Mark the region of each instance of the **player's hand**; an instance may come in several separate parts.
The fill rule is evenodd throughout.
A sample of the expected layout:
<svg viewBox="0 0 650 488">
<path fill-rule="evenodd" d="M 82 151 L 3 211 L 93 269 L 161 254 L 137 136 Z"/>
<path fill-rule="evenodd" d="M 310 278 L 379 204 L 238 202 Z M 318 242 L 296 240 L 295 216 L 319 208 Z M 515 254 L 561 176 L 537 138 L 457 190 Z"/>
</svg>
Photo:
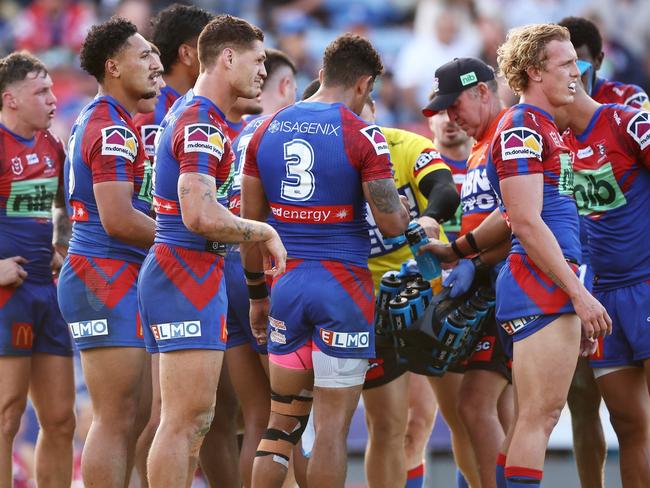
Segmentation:
<svg viewBox="0 0 650 488">
<path fill-rule="evenodd" d="M 51 267 L 52 273 L 54 276 L 58 276 L 60 270 L 63 265 L 65 257 L 59 251 L 55 249 L 53 253 L 50 265 Z"/>
<path fill-rule="evenodd" d="M 253 335 L 256 340 L 258 345 L 262 345 L 267 343 L 267 333 L 268 317 L 270 302 L 269 297 L 258 299 L 250 299 L 249 317 L 251 330 Z"/>
<path fill-rule="evenodd" d="M 277 232 L 270 225 L 269 227 L 271 236 L 266 240 L 261 242 L 261 250 L 264 260 L 264 270 L 265 274 L 275 277 L 284 273 L 286 265 L 287 252 Z"/>
<path fill-rule="evenodd" d="M 9 286 L 16 287 L 21 286 L 28 274 L 22 267 L 23 264 L 28 263 L 26 259 L 20 256 L 16 256 L 0 260 L 0 286 Z"/>
<path fill-rule="evenodd" d="M 423 216 L 418 219 L 418 222 L 424 230 L 426 234 L 429 239 L 434 239 L 438 240 L 440 237 L 440 226 L 438 222 L 434 219 L 427 216 Z"/>
<path fill-rule="evenodd" d="M 450 263 L 458 261 L 458 257 L 453 251 L 450 244 L 440 241 L 436 239 L 430 239 L 429 243 L 422 245 L 418 250 L 418 256 L 426 252 L 430 252 L 436 256 L 441 263 Z"/>
<path fill-rule="evenodd" d="M 407 215 L 410 215 L 410 205 L 407 197 L 403 195 L 399 195 L 400 202 L 405 209 L 406 209 Z"/>
<path fill-rule="evenodd" d="M 572 299 L 575 311 L 581 320 L 584 337 L 591 342 L 595 342 L 598 337 L 603 336 L 612 332 L 612 321 L 604 307 L 582 286 L 580 291 L 576 297 Z"/>
<path fill-rule="evenodd" d="M 583 330 L 581 335 L 580 350 L 580 356 L 584 357 L 588 357 L 595 353 L 598 348 L 598 340 L 589 340 L 585 335 Z"/>
<path fill-rule="evenodd" d="M 475 274 L 475 267 L 472 261 L 468 259 L 462 259 L 443 282 L 443 286 L 447 287 L 451 287 L 450 295 L 451 299 L 457 297 L 469 291 L 473 282 Z"/>
</svg>

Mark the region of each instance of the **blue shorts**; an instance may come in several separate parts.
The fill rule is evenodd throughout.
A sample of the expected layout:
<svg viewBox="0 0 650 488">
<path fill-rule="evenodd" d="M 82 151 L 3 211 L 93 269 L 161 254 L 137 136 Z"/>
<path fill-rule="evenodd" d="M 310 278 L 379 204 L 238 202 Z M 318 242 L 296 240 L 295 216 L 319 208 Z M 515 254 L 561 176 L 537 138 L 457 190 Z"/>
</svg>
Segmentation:
<svg viewBox="0 0 650 488">
<path fill-rule="evenodd" d="M 155 244 L 150 250 L 143 263 L 138 282 L 138 299 L 143 326 L 148 345 L 153 340 L 157 345 L 157 351 L 148 346 L 150 352 L 167 352 L 178 350 L 196 349 L 225 350 L 227 337 L 226 314 L 228 306 L 223 272 L 224 264 L 223 257 L 211 253 L 163 244 Z"/>
<path fill-rule="evenodd" d="M 650 280 L 633 285 L 606 291 L 595 292 L 594 296 L 606 309 L 612 320 L 612 335 L 599 338 L 599 347 L 595 354 L 591 356 L 590 365 L 595 368 L 629 365 L 638 365 L 640 361 L 650 358 Z"/>
<path fill-rule="evenodd" d="M 369 269 L 334 261 L 316 261 L 295 259 L 287 261 L 287 271 L 275 280 L 272 288 L 271 297 L 268 350 L 270 354 L 283 355 L 296 351 L 311 340 L 324 353 L 332 357 L 351 358 L 375 358 L 374 335 L 374 298 L 372 278 Z"/>
<path fill-rule="evenodd" d="M 250 327 L 249 312 L 249 305 L 248 292 L 247 288 L 239 251 L 234 251 L 230 250 L 226 256 L 225 260 L 224 271 L 228 301 L 227 324 L 227 348 L 232 348 L 246 344 L 250 344 L 258 354 L 267 354 L 267 349 L 266 345 L 259 345 L 253 335 Z"/>
<path fill-rule="evenodd" d="M 58 284 L 58 301 L 63 316 L 69 327 L 76 346 L 81 350 L 99 347 L 144 347 L 143 332 L 138 315 L 136 285 L 140 264 L 117 259 L 99 258 L 70 254 L 66 259 L 60 273 Z"/>
<path fill-rule="evenodd" d="M 71 338 L 67 326 L 60 312 L 57 302 L 56 289 L 53 283 L 36 284 L 25 282 L 20 287 L 0 287 L 0 356 L 30 356 L 33 352 L 65 356 L 71 356 L 73 351 Z"/>
</svg>

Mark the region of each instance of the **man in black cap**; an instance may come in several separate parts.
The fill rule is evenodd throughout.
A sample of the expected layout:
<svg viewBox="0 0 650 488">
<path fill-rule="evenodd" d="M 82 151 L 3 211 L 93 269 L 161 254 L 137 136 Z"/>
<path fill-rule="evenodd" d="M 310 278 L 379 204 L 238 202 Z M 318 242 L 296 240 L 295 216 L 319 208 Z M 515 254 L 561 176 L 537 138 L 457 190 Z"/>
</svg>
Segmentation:
<svg viewBox="0 0 650 488">
<path fill-rule="evenodd" d="M 498 201 L 487 179 L 486 168 L 487 155 L 493 135 L 505 110 L 498 94 L 498 86 L 493 68 L 476 58 L 456 58 L 437 69 L 434 80 L 434 93 L 429 104 L 422 111 L 425 116 L 431 117 L 445 110 L 450 120 L 454 122 L 476 141 L 467 160 L 467 174 L 461 190 L 461 206 L 462 212 L 459 242 L 472 241 L 472 232 L 498 205 Z M 458 412 L 469 434 L 476 458 L 482 487 L 495 487 L 495 462 L 513 414 L 510 361 L 499 340 L 496 321 L 493 316 L 484 326 L 483 334 L 472 356 L 467 360 L 466 369 L 458 395 Z M 463 259 L 444 282 L 444 286 L 452 286 L 454 295 L 467 291 L 473 281 L 476 267 L 486 267 L 477 256 L 474 260 Z M 500 418 L 505 420 L 504 425 L 500 422 Z"/>
</svg>

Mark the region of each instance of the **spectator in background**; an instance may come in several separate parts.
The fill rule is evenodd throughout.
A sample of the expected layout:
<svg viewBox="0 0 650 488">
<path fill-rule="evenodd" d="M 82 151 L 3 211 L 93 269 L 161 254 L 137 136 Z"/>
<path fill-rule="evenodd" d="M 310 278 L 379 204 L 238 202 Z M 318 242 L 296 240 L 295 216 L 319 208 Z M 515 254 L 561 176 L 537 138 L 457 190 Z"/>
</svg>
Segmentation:
<svg viewBox="0 0 650 488">
<path fill-rule="evenodd" d="M 152 17 L 152 2 L 148 0 L 120 0 L 113 15 L 125 18 L 135 24 L 140 34 L 149 40 L 151 33 L 151 28 L 150 21 Z"/>
<path fill-rule="evenodd" d="M 296 77 L 296 82 L 299 90 L 302 90 L 311 80 L 317 76 L 319 67 L 318 62 L 311 55 L 308 49 L 306 31 L 314 25 L 314 21 L 303 13 L 296 11 L 291 11 L 279 19 L 274 26 L 277 33 L 278 45 L 278 49 L 286 53 L 288 57 L 294 61 L 297 70 Z"/>
</svg>

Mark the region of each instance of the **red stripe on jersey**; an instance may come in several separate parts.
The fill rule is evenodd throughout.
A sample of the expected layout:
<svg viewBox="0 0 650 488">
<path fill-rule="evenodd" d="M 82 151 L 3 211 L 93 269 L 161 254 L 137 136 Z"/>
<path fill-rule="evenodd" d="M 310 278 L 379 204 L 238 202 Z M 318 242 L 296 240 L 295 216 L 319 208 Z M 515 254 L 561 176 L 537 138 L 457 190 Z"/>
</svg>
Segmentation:
<svg viewBox="0 0 650 488">
<path fill-rule="evenodd" d="M 113 308 L 118 304 L 136 282 L 140 265 L 120 260 L 104 258 L 90 258 L 73 254 L 70 258 L 70 264 L 74 272 L 86 285 L 89 291 L 93 293 L 106 307 Z"/>
<path fill-rule="evenodd" d="M 161 197 L 153 196 L 153 205 L 154 209 L 157 214 L 172 215 L 179 215 L 180 213 L 177 202 L 165 199 Z"/>
<path fill-rule="evenodd" d="M 543 314 L 553 314 L 564 307 L 569 301 L 568 295 L 560 288 L 545 274 L 541 270 L 531 259 L 524 255 L 518 254 L 511 254 L 510 258 L 512 275 L 521 289 L 536 306 L 541 310 Z M 572 264 L 569 264 L 574 271 L 576 267 Z"/>
<path fill-rule="evenodd" d="M 362 312 L 366 320 L 372 323 L 374 319 L 374 297 L 372 289 L 372 283 L 369 270 L 356 267 L 356 272 L 352 274 L 343 263 L 333 261 L 320 261 L 321 265 L 329 271 L 350 296 Z"/>
<path fill-rule="evenodd" d="M 72 221 L 78 221 L 83 222 L 88 221 L 88 212 L 84 203 L 83 202 L 71 200 L 70 203 L 72 207 L 73 211 L 71 218 Z"/>
<path fill-rule="evenodd" d="M 286 205 L 282 205 L 277 203 L 272 203 L 270 206 L 274 217 L 279 221 L 284 222 L 314 224 L 329 224 L 353 221 L 353 209 L 352 205 L 331 206 L 316 206 L 302 207 Z"/>
<path fill-rule="evenodd" d="M 235 194 L 237 195 L 232 195 L 229 201 L 229 209 L 233 214 L 238 216 L 240 215 L 241 205 L 241 195 L 239 194 Z"/>
<path fill-rule="evenodd" d="M 9 300 L 13 295 L 16 289 L 16 288 L 9 286 L 5 286 L 7 287 L 0 287 L 0 308 L 4 307 L 4 306 Z"/>
</svg>

